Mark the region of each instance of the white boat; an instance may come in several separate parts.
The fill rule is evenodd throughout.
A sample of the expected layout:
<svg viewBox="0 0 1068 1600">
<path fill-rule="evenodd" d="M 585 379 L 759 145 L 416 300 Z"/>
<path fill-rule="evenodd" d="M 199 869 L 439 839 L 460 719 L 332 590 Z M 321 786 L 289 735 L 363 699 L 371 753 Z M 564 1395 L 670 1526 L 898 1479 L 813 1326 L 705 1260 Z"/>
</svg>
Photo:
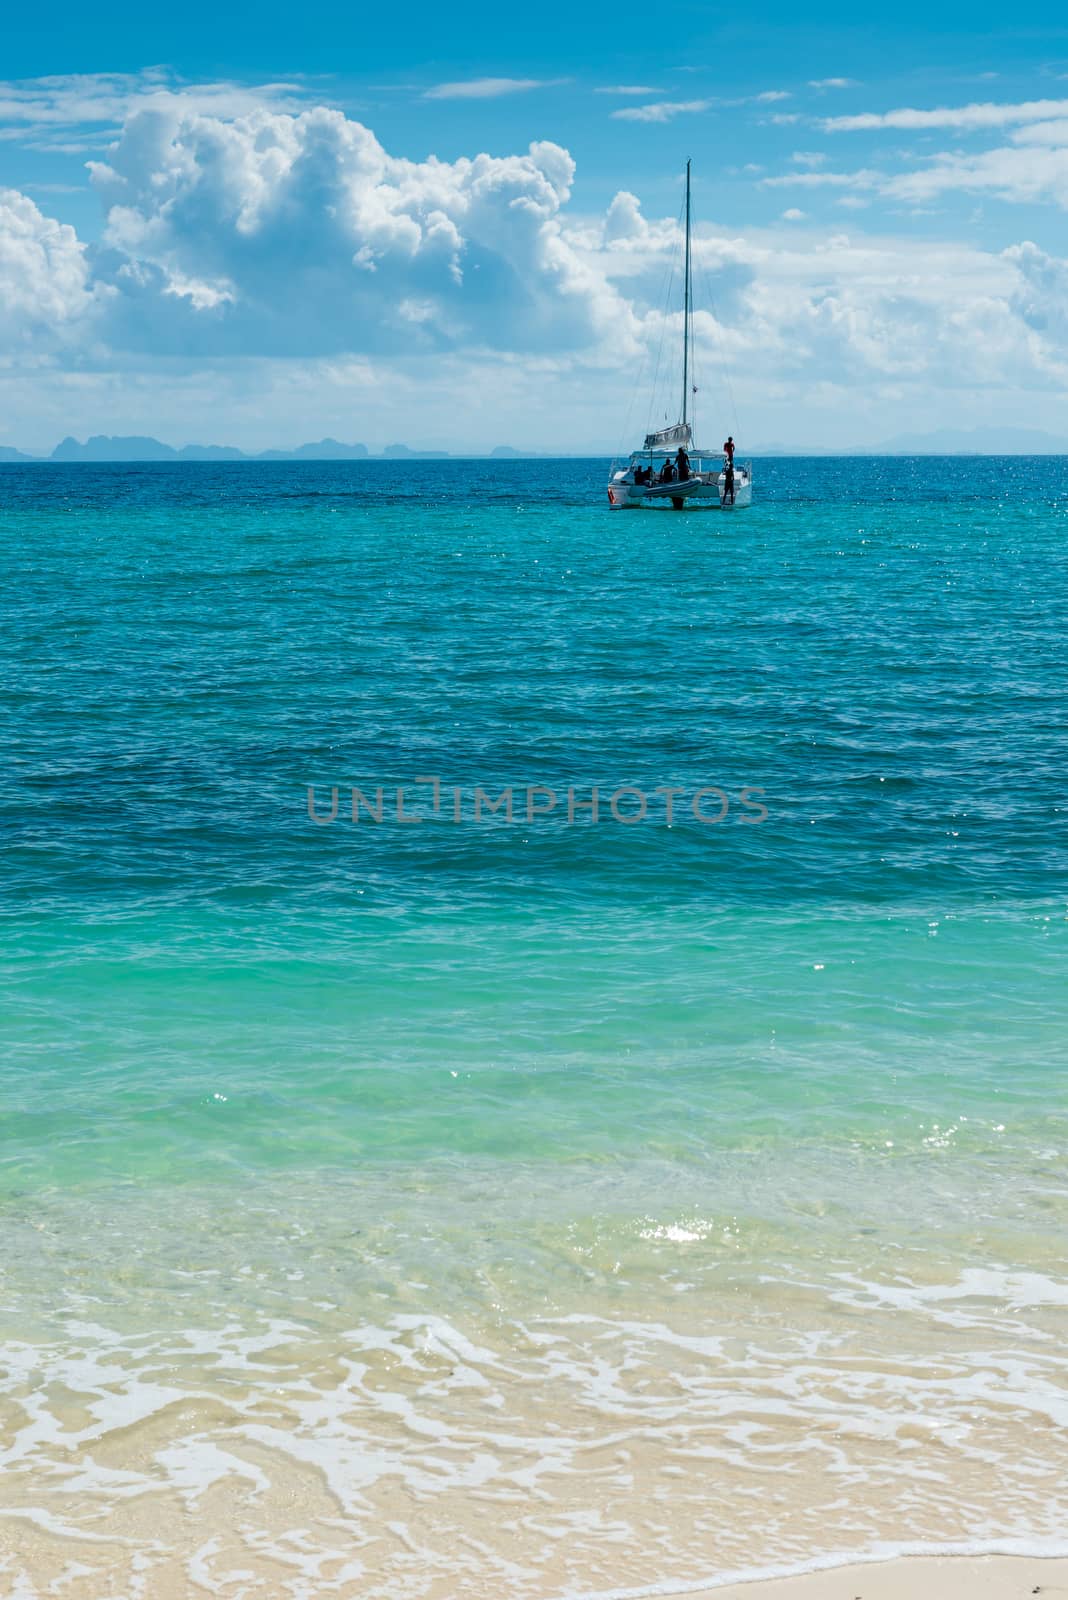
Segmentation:
<svg viewBox="0 0 1068 1600">
<path fill-rule="evenodd" d="M 613 461 L 607 488 L 609 503 L 613 510 L 662 507 L 683 508 L 740 509 L 752 503 L 752 463 L 729 460 L 724 452 L 695 447 L 690 416 L 691 399 L 692 331 L 691 219 L 691 162 L 686 162 L 684 298 L 681 419 L 676 423 L 646 435 L 641 449 L 632 452 L 624 467 Z"/>
</svg>

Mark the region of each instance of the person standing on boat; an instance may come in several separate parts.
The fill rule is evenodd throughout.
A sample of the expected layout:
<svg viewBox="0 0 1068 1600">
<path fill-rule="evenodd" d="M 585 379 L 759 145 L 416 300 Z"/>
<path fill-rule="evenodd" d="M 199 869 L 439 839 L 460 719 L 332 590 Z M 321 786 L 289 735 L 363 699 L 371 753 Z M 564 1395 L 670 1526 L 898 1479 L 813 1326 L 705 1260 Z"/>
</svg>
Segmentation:
<svg viewBox="0 0 1068 1600">
<path fill-rule="evenodd" d="M 674 481 L 675 473 L 673 465 L 670 456 L 666 456 L 659 475 L 659 482 L 662 484 L 668 484 Z"/>
<path fill-rule="evenodd" d="M 729 504 L 733 506 L 735 502 L 735 476 L 733 464 L 733 452 L 728 459 L 724 474 L 724 485 L 722 502 L 724 505 Z"/>
<path fill-rule="evenodd" d="M 684 446 L 680 446 L 677 452 L 676 460 L 677 474 L 678 481 L 683 482 L 687 481 L 691 475 L 690 463 L 687 451 Z"/>
<path fill-rule="evenodd" d="M 729 435 L 723 446 L 723 451 L 726 458 L 726 463 L 728 467 L 733 468 L 735 448 L 733 437 Z"/>
</svg>

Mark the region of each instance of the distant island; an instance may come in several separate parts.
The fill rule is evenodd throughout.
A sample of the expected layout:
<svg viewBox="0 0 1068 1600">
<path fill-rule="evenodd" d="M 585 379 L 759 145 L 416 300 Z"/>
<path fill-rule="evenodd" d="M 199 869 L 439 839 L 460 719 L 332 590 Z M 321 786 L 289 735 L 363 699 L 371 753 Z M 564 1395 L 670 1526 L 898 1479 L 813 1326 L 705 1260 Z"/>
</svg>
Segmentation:
<svg viewBox="0 0 1068 1600">
<path fill-rule="evenodd" d="M 329 438 L 288 449 L 271 449 L 252 454 L 233 446 L 191 444 L 177 449 L 149 436 L 116 436 L 96 435 L 82 443 L 72 437 L 63 439 L 47 457 L 37 457 L 6 447 L 0 447 L 0 461 L 107 462 L 147 462 L 276 460 L 281 461 L 366 459 L 370 453 L 364 444 L 348 444 Z"/>
<path fill-rule="evenodd" d="M 149 436 L 119 436 L 95 435 L 83 443 L 70 436 L 62 440 L 48 456 L 28 454 L 10 446 L 0 446 L 0 463 L 276 462 L 376 460 L 385 461 L 467 459 L 506 461 L 592 457 L 522 450 L 501 444 L 489 451 L 464 453 L 419 449 L 398 442 L 388 445 L 377 455 L 361 443 L 344 443 L 331 437 L 290 448 L 248 452 L 233 446 L 192 444 L 176 448 Z M 745 446 L 743 454 L 755 457 L 856 456 L 989 456 L 1068 455 L 1068 440 L 1040 430 L 1019 428 L 944 429 L 901 435 L 871 446 L 791 446 L 781 443 Z M 608 458 L 611 449 L 595 453 Z"/>
<path fill-rule="evenodd" d="M 190 444 L 177 449 L 150 436 L 119 436 L 95 435 L 83 443 L 72 437 L 65 438 L 46 456 L 30 454 L 8 446 L 0 446 L 0 463 L 37 462 L 46 461 L 68 463 L 142 462 L 311 461 L 338 461 L 376 458 L 363 443 L 345 443 L 329 437 L 289 449 L 269 449 L 259 452 L 247 452 L 234 446 Z M 450 451 L 418 449 L 399 442 L 386 446 L 377 459 L 393 460 L 416 459 L 449 459 Z M 503 445 L 481 455 L 491 459 L 525 459 L 535 454 Z"/>
</svg>

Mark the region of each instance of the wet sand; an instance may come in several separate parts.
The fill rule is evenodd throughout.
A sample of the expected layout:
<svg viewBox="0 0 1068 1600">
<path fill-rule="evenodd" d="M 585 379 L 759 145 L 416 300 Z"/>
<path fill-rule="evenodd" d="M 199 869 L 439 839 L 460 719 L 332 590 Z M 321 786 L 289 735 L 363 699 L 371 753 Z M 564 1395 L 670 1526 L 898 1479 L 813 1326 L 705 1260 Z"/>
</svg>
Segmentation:
<svg viewBox="0 0 1068 1600">
<path fill-rule="evenodd" d="M 1057 1600 L 1068 1595 L 1068 1558 L 1035 1558 L 1015 1556 L 951 1557 L 909 1557 L 878 1562 L 849 1565 L 788 1578 L 760 1580 L 694 1592 L 691 1600 L 1021 1600 L 1034 1594 Z"/>
</svg>

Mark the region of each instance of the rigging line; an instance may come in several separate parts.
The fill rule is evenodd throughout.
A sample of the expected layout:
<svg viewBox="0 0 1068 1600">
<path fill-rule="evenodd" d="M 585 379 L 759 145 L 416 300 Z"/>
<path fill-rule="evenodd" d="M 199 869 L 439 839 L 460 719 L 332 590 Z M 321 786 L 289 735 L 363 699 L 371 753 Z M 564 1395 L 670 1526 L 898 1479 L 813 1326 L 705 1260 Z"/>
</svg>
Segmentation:
<svg viewBox="0 0 1068 1600">
<path fill-rule="evenodd" d="M 654 431 L 651 425 L 655 419 L 653 414 L 657 406 L 657 395 L 661 363 L 665 338 L 668 312 L 674 284 L 679 252 L 679 235 L 677 227 L 673 235 L 673 243 L 664 295 L 660 311 L 660 333 L 657 348 L 657 353 L 652 384 L 650 388 L 650 399 L 646 432 Z M 682 213 L 680 209 L 680 221 Z"/>
<path fill-rule="evenodd" d="M 670 271 L 666 291 L 660 313 L 660 336 L 658 345 L 657 368 L 650 394 L 649 423 L 647 432 L 669 419 L 668 413 L 671 405 L 663 406 L 664 394 L 675 392 L 676 380 L 675 363 L 672 357 L 668 356 L 663 387 L 659 382 L 664 346 L 669 329 L 670 308 L 672 303 L 681 250 L 681 231 L 684 206 L 682 202 L 671 238 Z M 659 414 L 662 407 L 664 412 L 663 420 Z"/>
<path fill-rule="evenodd" d="M 691 392 L 689 398 L 691 414 L 691 440 L 696 441 L 700 435 L 698 422 L 699 410 L 698 402 L 699 386 L 697 382 L 697 361 L 696 318 L 694 314 L 694 301 L 693 286 L 691 281 L 691 314 L 689 336 L 689 379 Z"/>
<path fill-rule="evenodd" d="M 687 367 L 686 338 L 687 318 L 684 299 L 682 317 L 683 338 L 681 360 L 673 326 L 673 314 L 671 304 L 665 307 L 664 316 L 665 336 L 670 324 L 672 334 L 665 378 L 663 412 L 662 423 L 667 424 L 682 420 L 682 413 L 676 409 L 677 403 L 676 399 Z M 686 194 L 684 188 L 676 223 L 673 248 L 673 271 L 677 272 L 685 251 Z"/>
<path fill-rule="evenodd" d="M 637 378 L 631 387 L 622 437 L 614 461 L 630 453 L 627 443 L 630 437 L 630 424 L 635 404 L 642 387 L 642 381 L 649 362 L 649 347 L 643 340 Z M 673 285 L 677 248 L 665 267 L 661 281 L 661 292 L 653 303 L 657 306 L 662 300 L 664 309 L 669 303 Z M 664 313 L 662 310 L 656 361 L 650 393 L 655 397 L 656 386 L 664 337 Z M 646 432 L 650 431 L 647 423 Z"/>
<path fill-rule="evenodd" d="M 685 249 L 682 394 L 681 421 L 684 427 L 687 422 L 689 410 L 692 278 L 691 261 L 691 163 L 688 159 L 686 169 L 685 214 Z"/>
</svg>

